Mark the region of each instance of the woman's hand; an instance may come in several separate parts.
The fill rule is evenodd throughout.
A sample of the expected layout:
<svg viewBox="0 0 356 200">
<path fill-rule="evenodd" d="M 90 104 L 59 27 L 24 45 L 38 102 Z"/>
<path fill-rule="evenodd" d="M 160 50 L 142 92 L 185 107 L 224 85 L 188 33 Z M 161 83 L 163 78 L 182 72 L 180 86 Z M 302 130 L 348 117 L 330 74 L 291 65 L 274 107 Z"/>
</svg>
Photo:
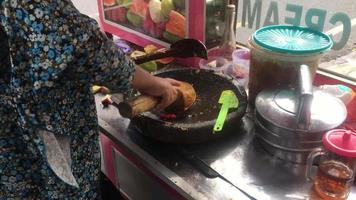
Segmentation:
<svg viewBox="0 0 356 200">
<path fill-rule="evenodd" d="M 177 98 L 177 89 L 174 87 L 178 87 L 180 84 L 180 82 L 173 79 L 167 78 L 154 77 L 154 80 L 152 86 L 148 88 L 144 89 L 139 92 L 152 96 L 162 97 L 160 102 L 158 106 L 157 104 L 157 109 L 161 109 L 166 107 L 172 104 Z"/>
<path fill-rule="evenodd" d="M 140 68 L 141 67 L 136 67 L 136 70 L 133 82 L 133 87 L 138 90 L 142 93 L 153 96 L 160 97 L 161 99 L 160 104 L 156 107 L 159 109 L 165 108 L 171 104 L 176 100 L 177 96 L 177 91 L 176 87 L 180 85 L 180 82 L 176 80 L 168 78 L 163 78 L 154 76 Z"/>
</svg>

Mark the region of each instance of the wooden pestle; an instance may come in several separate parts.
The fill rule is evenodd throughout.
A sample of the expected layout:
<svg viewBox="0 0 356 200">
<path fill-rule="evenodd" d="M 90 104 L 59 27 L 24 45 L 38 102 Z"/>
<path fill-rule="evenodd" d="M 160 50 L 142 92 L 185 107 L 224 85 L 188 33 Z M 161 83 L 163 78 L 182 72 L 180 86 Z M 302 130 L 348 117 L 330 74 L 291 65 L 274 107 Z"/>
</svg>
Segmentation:
<svg viewBox="0 0 356 200">
<path fill-rule="evenodd" d="M 145 95 L 141 95 L 129 101 L 120 102 L 118 106 L 119 111 L 121 115 L 126 118 L 131 118 L 136 116 L 144 112 L 149 111 L 155 108 L 159 104 L 160 100 L 158 97 L 156 97 Z M 178 94 L 176 100 L 169 106 L 164 110 L 171 113 L 179 113 L 184 111 L 188 109 L 194 102 L 196 98 L 196 93 L 192 85 L 188 83 L 182 82 L 178 89 Z"/>
</svg>

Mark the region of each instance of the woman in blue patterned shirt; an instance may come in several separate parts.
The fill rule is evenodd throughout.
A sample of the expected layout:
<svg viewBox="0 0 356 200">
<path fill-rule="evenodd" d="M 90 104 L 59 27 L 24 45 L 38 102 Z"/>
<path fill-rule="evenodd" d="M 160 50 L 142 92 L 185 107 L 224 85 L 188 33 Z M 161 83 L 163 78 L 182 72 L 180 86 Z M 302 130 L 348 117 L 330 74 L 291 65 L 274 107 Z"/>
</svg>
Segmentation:
<svg viewBox="0 0 356 200">
<path fill-rule="evenodd" d="M 137 67 L 108 39 L 100 31 L 95 21 L 84 15 L 80 14 L 69 0 L 0 0 L 0 74 L 0 199 L 99 199 L 98 195 L 100 164 L 100 154 L 98 140 L 98 125 L 94 100 L 90 89 L 93 84 L 104 85 L 116 92 L 124 92 L 131 86 L 147 94 L 162 97 L 161 108 L 169 105 L 176 97 L 177 93 L 174 86 L 179 85 L 178 81 L 155 77 Z"/>
</svg>

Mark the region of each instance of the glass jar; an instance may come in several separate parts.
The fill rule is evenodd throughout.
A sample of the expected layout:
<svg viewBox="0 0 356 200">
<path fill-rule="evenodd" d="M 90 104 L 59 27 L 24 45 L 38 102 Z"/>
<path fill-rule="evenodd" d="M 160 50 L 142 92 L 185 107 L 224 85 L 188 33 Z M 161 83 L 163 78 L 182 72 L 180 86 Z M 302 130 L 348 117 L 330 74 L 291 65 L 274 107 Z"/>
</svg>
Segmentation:
<svg viewBox="0 0 356 200">
<path fill-rule="evenodd" d="M 313 186 L 310 194 L 312 199 L 335 200 L 346 200 L 349 194 L 354 180 L 356 163 L 356 133 L 347 130 L 339 129 L 328 131 L 323 137 L 323 141 L 324 149 L 317 149 L 309 154 L 307 162 L 307 178 L 309 181 L 313 181 Z M 318 168 L 315 178 L 311 176 L 312 167 L 316 157 L 320 157 Z"/>
</svg>

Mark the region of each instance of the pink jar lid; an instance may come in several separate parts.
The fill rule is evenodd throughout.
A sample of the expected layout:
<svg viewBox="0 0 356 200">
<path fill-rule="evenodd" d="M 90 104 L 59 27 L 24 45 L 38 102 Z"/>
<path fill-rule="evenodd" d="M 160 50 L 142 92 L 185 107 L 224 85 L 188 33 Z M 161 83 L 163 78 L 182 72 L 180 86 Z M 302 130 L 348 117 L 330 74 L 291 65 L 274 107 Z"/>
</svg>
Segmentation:
<svg viewBox="0 0 356 200">
<path fill-rule="evenodd" d="M 335 129 L 327 132 L 323 137 L 323 143 L 326 149 L 338 155 L 346 157 L 352 157 L 352 158 L 356 157 L 356 133 L 348 130 L 340 129 Z"/>
</svg>

